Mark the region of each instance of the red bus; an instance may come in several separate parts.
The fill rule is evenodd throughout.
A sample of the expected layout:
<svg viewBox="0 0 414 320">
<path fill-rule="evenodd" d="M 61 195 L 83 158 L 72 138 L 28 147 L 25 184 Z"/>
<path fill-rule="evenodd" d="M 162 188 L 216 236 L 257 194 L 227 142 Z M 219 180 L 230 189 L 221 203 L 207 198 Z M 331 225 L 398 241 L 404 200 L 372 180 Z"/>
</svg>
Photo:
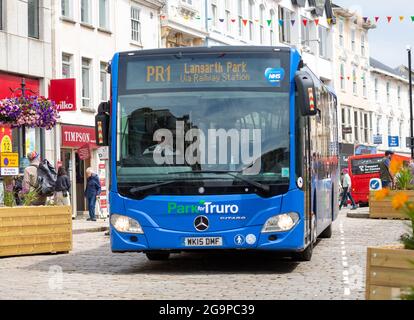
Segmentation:
<svg viewBox="0 0 414 320">
<path fill-rule="evenodd" d="M 352 187 L 351 194 L 355 202 L 360 205 L 367 205 L 369 201 L 369 183 L 372 178 L 380 178 L 380 163 L 385 154 L 370 154 L 368 155 L 350 156 L 348 159 L 348 166 L 349 174 L 351 178 Z M 396 157 L 404 161 L 410 161 L 409 157 L 394 154 L 393 157 Z"/>
</svg>

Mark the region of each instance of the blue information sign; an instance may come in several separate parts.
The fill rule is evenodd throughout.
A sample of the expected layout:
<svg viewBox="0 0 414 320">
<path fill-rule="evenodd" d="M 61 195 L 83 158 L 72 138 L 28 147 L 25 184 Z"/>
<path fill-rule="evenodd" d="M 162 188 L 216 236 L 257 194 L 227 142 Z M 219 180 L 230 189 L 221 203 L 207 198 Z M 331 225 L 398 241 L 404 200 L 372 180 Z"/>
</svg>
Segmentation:
<svg viewBox="0 0 414 320">
<path fill-rule="evenodd" d="M 391 147 L 398 147 L 399 145 L 399 137 L 397 136 L 388 136 L 388 146 Z"/>
</svg>

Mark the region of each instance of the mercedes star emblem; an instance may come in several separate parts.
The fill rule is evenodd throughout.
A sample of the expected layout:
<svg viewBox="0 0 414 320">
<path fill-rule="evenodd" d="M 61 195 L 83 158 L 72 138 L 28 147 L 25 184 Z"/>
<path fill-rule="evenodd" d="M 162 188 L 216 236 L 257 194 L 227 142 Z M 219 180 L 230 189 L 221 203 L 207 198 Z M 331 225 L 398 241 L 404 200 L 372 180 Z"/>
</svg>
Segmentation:
<svg viewBox="0 0 414 320">
<path fill-rule="evenodd" d="M 207 217 L 205 216 L 199 216 L 195 218 L 194 223 L 195 229 L 198 231 L 204 231 L 208 229 L 209 225 L 209 221 Z"/>
</svg>

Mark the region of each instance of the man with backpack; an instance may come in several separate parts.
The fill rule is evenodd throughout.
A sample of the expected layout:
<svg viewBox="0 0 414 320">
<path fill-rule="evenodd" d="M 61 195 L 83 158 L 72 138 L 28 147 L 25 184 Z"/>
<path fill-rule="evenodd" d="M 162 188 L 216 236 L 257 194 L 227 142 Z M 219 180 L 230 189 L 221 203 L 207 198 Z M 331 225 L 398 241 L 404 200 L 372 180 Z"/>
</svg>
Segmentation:
<svg viewBox="0 0 414 320">
<path fill-rule="evenodd" d="M 30 165 L 24 169 L 23 187 L 24 193 L 33 192 L 37 193 L 36 199 L 31 202 L 31 205 L 38 206 L 46 204 L 47 197 L 52 196 L 54 193 L 55 186 L 57 178 L 57 174 L 55 168 L 51 165 L 49 161 L 45 159 L 41 161 L 40 156 L 36 151 L 31 151 L 27 156 L 30 162 Z"/>
<path fill-rule="evenodd" d="M 24 193 L 36 191 L 38 194 L 37 198 L 30 205 L 36 206 L 45 205 L 47 196 L 43 196 L 39 194 L 38 189 L 39 188 L 38 181 L 38 168 L 40 164 L 40 156 L 35 150 L 26 155 L 31 164 L 24 169 L 23 187 Z"/>
</svg>

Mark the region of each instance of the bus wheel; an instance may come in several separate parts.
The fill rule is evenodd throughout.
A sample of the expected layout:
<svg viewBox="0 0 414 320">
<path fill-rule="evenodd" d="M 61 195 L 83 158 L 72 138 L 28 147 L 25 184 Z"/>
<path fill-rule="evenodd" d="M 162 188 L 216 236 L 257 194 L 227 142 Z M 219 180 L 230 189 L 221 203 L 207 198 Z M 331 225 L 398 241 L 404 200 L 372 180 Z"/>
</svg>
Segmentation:
<svg viewBox="0 0 414 320">
<path fill-rule="evenodd" d="M 311 261 L 312 256 L 313 252 L 313 243 L 310 243 L 306 249 L 304 251 L 298 252 L 293 253 L 292 257 L 293 261 L 303 262 L 306 261 Z"/>
<path fill-rule="evenodd" d="M 323 238 L 327 239 L 332 237 L 332 224 L 331 224 L 320 234 L 319 238 Z"/>
<path fill-rule="evenodd" d="M 170 254 L 169 252 L 146 252 L 147 259 L 153 261 L 158 261 L 167 260 L 169 258 Z"/>
</svg>

